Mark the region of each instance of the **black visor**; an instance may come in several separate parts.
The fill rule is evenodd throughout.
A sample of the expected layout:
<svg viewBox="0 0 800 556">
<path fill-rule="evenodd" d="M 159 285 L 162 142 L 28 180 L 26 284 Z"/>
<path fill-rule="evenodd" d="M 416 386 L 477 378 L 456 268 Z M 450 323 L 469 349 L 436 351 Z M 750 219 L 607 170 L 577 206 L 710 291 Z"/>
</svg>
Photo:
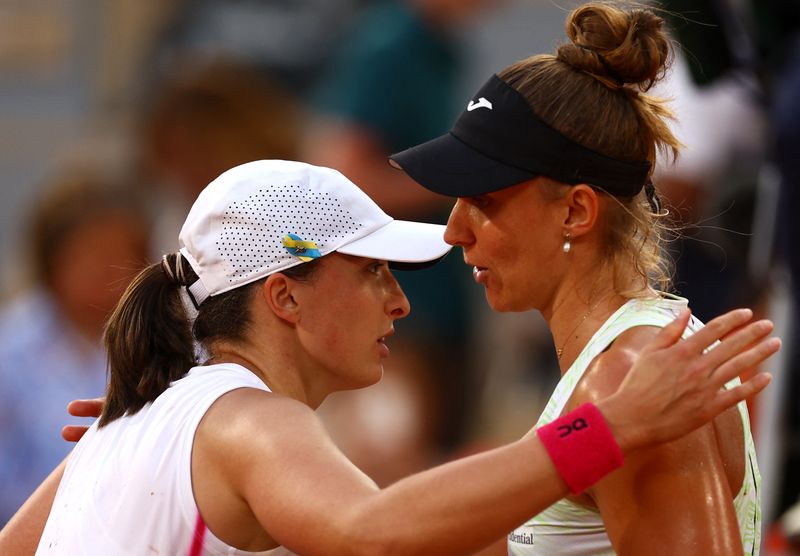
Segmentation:
<svg viewBox="0 0 800 556">
<path fill-rule="evenodd" d="M 648 179 L 650 162 L 627 162 L 602 155 L 567 138 L 537 118 L 521 94 L 494 74 L 469 103 L 449 133 L 391 156 L 392 160 L 424 187 L 444 195 L 459 197 L 473 196 L 503 189 L 541 175 L 569 184 L 585 183 L 599 187 L 614 195 L 625 197 L 637 194 Z"/>
</svg>

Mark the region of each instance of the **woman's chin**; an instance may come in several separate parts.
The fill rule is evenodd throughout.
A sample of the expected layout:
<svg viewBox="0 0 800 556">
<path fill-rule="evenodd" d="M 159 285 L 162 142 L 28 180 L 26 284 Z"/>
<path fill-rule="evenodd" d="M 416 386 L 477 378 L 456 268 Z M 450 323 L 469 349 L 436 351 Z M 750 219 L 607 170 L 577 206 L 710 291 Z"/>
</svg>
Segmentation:
<svg viewBox="0 0 800 556">
<path fill-rule="evenodd" d="M 490 307 L 493 311 L 500 312 L 506 312 L 514 310 L 510 308 L 508 302 L 501 296 L 487 289 L 485 293 L 487 302 Z"/>
<path fill-rule="evenodd" d="M 368 387 L 377 384 L 382 379 L 384 370 L 382 361 L 374 367 L 369 369 L 365 369 L 365 372 L 361 375 L 358 378 L 348 389 L 359 389 Z"/>
<path fill-rule="evenodd" d="M 531 308 L 518 301 L 507 299 L 501 296 L 493 295 L 487 290 L 486 295 L 487 302 L 491 309 L 496 312 L 522 312 L 530 310 Z"/>
</svg>

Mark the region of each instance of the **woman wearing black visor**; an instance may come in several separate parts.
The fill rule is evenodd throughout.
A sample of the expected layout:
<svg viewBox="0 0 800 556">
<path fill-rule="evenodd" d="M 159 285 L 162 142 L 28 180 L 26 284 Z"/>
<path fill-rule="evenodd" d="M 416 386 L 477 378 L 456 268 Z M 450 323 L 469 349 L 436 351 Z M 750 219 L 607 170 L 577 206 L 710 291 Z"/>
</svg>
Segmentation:
<svg viewBox="0 0 800 556">
<path fill-rule="evenodd" d="M 667 127 L 668 107 L 645 92 L 663 75 L 670 59 L 670 40 L 659 17 L 644 9 L 625 9 L 591 2 L 570 13 L 565 26 L 569 40 L 552 55 L 538 55 L 522 60 L 494 75 L 472 98 L 449 134 L 392 156 L 392 162 L 429 190 L 457 198 L 444 239 L 463 248 L 464 258 L 494 311 L 541 311 L 551 330 L 562 376 L 537 425 L 542 426 L 583 403 L 601 398 L 617 388 L 643 346 L 689 302 L 665 292 L 670 277 L 662 253 L 665 214 L 651 179 L 657 149 L 677 154 L 679 143 Z M 677 441 L 638 452 L 627 458 L 623 467 L 589 488 L 574 485 L 572 495 L 523 523 L 508 536 L 508 555 L 685 554 L 758 554 L 760 538 L 759 476 L 746 406 L 742 402 L 707 425 Z M 693 318 L 685 334 L 699 330 L 704 325 Z"/>
</svg>

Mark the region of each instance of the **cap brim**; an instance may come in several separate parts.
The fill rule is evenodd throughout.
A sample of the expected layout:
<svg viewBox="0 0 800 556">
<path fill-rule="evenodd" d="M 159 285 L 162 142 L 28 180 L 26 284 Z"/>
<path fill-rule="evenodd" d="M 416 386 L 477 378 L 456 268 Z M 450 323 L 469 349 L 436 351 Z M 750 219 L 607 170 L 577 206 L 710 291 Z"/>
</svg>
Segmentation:
<svg viewBox="0 0 800 556">
<path fill-rule="evenodd" d="M 344 254 L 389 261 L 394 269 L 415 269 L 430 266 L 446 255 L 452 247 L 444 241 L 445 226 L 433 224 L 398 220 L 394 220 L 369 234 L 336 249 L 337 252 Z"/>
<path fill-rule="evenodd" d="M 534 178 L 536 174 L 500 162 L 486 156 L 470 147 L 450 133 L 390 156 L 390 160 L 425 188 L 440 194 L 453 197 L 468 197 L 500 190 Z"/>
</svg>

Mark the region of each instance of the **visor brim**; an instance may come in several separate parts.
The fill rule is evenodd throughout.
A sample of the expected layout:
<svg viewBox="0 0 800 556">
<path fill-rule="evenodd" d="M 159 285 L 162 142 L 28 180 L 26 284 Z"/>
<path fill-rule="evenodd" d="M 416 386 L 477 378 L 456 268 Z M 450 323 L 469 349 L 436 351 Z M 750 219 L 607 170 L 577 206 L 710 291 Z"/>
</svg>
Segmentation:
<svg viewBox="0 0 800 556">
<path fill-rule="evenodd" d="M 403 170 L 422 186 L 436 193 L 452 197 L 469 197 L 497 191 L 531 179 L 538 175 L 529 171 L 505 164 L 488 157 L 467 145 L 450 133 L 390 156 L 393 165 Z"/>
<path fill-rule="evenodd" d="M 446 255 L 452 247 L 444 241 L 445 226 L 436 224 L 394 220 L 369 234 L 340 247 L 335 250 L 343 254 L 388 261 L 391 267 L 401 270 L 414 270 L 431 266 Z"/>
</svg>

